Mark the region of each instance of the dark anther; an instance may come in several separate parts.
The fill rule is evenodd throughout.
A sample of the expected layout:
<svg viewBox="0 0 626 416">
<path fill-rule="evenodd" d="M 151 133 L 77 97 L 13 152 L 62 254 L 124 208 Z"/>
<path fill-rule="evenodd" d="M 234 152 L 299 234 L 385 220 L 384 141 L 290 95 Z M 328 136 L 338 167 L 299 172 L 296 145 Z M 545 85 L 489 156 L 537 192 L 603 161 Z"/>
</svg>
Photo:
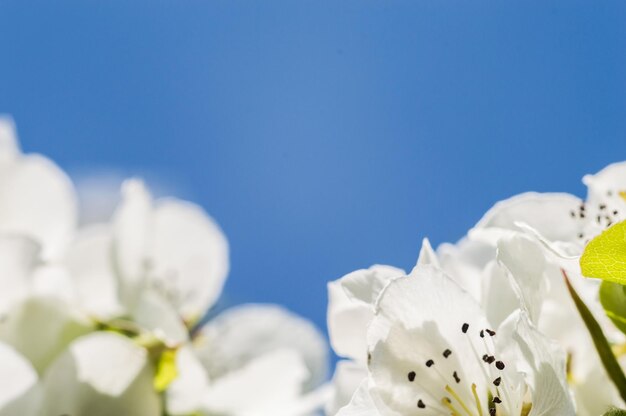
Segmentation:
<svg viewBox="0 0 626 416">
<path fill-rule="evenodd" d="M 486 329 L 486 331 L 489 335 L 493 337 L 494 336 L 496 335 L 496 332 L 492 330 L 488 329 Z"/>
<path fill-rule="evenodd" d="M 414 371 L 412 371 L 408 373 L 408 379 L 411 383 L 412 382 L 415 380 L 416 374 Z"/>
<path fill-rule="evenodd" d="M 423 409 L 426 407 L 423 401 L 420 399 L 419 401 L 418 399 L 417 406 L 418 408 Z"/>
<path fill-rule="evenodd" d="M 501 361 L 496 361 L 496 363 L 495 364 L 497 369 L 502 370 L 505 368 L 505 364 Z"/>
<path fill-rule="evenodd" d="M 484 338 L 484 330 L 481 330 L 480 333 L 480 337 L 483 338 Z"/>
<path fill-rule="evenodd" d="M 496 409 L 494 408 L 490 408 L 489 411 L 490 416 L 496 416 Z"/>
<path fill-rule="evenodd" d="M 501 383 L 501 377 L 496 378 L 493 382 L 493 383 L 496 387 L 500 385 Z"/>
<path fill-rule="evenodd" d="M 448 358 L 452 353 L 453 352 L 449 349 L 447 349 L 443 351 L 443 356 L 444 358 Z"/>
<path fill-rule="evenodd" d="M 430 366 L 434 365 L 434 361 L 432 359 L 428 359 L 430 360 L 426 361 L 426 363 L 425 363 L 427 367 L 432 367 Z"/>
<path fill-rule="evenodd" d="M 493 403 L 497 403 L 498 404 L 502 402 L 500 398 L 498 396 L 494 396 L 493 401 Z"/>
<path fill-rule="evenodd" d="M 456 382 L 456 383 L 460 383 L 461 380 L 460 379 L 458 376 L 457 372 L 455 371 L 454 370 L 453 376 Z"/>
<path fill-rule="evenodd" d="M 599 207 L 600 210 L 604 210 L 606 207 L 606 205 L 604 204 L 600 204 Z"/>
<path fill-rule="evenodd" d="M 462 326 L 462 331 L 463 333 L 467 333 L 467 332 L 469 328 L 469 324 L 465 323 Z"/>
</svg>

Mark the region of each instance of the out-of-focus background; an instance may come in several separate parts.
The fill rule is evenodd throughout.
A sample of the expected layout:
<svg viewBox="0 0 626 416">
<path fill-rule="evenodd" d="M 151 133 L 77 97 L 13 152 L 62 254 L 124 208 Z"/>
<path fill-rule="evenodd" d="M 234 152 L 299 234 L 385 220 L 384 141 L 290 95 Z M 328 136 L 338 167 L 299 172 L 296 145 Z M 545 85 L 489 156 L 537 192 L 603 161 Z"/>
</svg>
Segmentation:
<svg viewBox="0 0 626 416">
<path fill-rule="evenodd" d="M 526 190 L 584 193 L 580 178 L 626 156 L 626 4 L 622 1 L 534 1 L 514 2 L 317 0 L 313 1 L 44 1 L 0 0 L 0 112 L 14 115 L 24 150 L 46 154 L 81 181 L 102 181 L 110 196 L 89 198 L 92 209 L 106 214 L 120 175 L 143 175 L 161 193 L 171 193 L 200 203 L 221 224 L 230 241 L 232 268 L 222 305 L 251 301 L 280 303 L 325 328 L 326 282 L 373 263 L 388 263 L 409 269 L 415 262 L 422 238 L 428 236 L 434 244 L 459 239 L 495 201 Z"/>
</svg>

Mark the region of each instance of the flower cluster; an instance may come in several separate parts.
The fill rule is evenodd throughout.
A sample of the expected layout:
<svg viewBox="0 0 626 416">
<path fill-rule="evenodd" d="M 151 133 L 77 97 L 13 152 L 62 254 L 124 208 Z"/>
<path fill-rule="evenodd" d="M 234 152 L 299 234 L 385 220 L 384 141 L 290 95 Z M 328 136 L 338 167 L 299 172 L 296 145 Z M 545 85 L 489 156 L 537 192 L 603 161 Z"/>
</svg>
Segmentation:
<svg viewBox="0 0 626 416">
<path fill-rule="evenodd" d="M 105 222 L 78 225 L 79 206 L 73 184 L 61 169 L 44 156 L 22 153 L 11 120 L 0 120 L 0 416 L 200 416 L 336 416 L 571 416 L 626 415 L 626 349 L 626 161 L 582 178 L 589 191 L 585 200 L 563 193 L 525 193 L 498 203 L 456 244 L 441 244 L 435 251 L 425 238 L 412 271 L 381 264 L 355 271 L 329 283 L 328 328 L 331 346 L 340 358 L 331 382 L 325 385 L 327 354 L 325 339 L 309 322 L 275 305 L 248 304 L 217 312 L 215 308 L 229 270 L 229 245 L 218 224 L 197 205 L 173 198 L 155 199 L 140 179 L 124 181 L 116 211 Z"/>
<path fill-rule="evenodd" d="M 626 248 L 626 163 L 619 162 L 583 179 L 589 190 L 586 201 L 563 193 L 524 193 L 498 203 L 456 244 L 442 244 L 435 252 L 428 240 L 424 240 L 415 268 L 409 273 L 395 267 L 378 265 L 349 274 L 329 284 L 328 328 L 333 349 L 342 358 L 333 377 L 334 394 L 326 413 L 342 416 L 473 415 L 479 416 L 566 415 L 596 416 L 606 414 L 625 415 L 626 381 L 620 364 L 626 349 Z"/>
<path fill-rule="evenodd" d="M 229 270 L 229 243 L 216 223 L 198 205 L 172 198 L 154 199 L 141 180 L 125 181 L 119 205 L 109 222 L 78 227 L 79 208 L 73 184 L 61 169 L 44 156 L 21 153 L 11 121 L 0 119 L 0 358 L 0 416 L 74 416 L 119 415 L 139 416 L 210 415 L 290 416 L 310 414 L 324 402 L 325 391 L 319 387 L 326 376 L 327 349 L 322 335 L 307 321 L 273 305 L 253 304 L 234 307 L 208 319 L 203 318 L 219 297 Z"/>
</svg>

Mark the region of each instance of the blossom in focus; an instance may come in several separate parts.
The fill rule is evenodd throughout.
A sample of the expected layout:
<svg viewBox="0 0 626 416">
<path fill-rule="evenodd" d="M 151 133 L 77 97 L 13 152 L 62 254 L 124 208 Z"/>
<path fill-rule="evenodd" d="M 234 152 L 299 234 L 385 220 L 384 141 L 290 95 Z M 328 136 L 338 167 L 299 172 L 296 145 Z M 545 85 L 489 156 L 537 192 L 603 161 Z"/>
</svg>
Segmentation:
<svg viewBox="0 0 626 416">
<path fill-rule="evenodd" d="M 369 377 L 362 384 L 350 403 L 339 412 L 339 416 L 360 415 L 434 415 L 438 414 L 497 415 L 537 415 L 548 414 L 573 415 L 574 411 L 565 376 L 565 354 L 536 330 L 524 310 L 517 310 L 497 327 L 491 326 L 479 304 L 466 292 L 436 267 L 427 265 L 418 265 L 409 275 L 393 279 L 378 298 L 374 318 L 368 329 Z"/>
</svg>

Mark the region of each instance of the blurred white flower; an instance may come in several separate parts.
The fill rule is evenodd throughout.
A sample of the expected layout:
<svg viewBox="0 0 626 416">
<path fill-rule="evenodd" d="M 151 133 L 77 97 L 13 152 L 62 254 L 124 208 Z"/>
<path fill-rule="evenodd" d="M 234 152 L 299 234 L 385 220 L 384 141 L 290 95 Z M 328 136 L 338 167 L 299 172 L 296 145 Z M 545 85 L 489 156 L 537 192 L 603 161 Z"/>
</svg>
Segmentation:
<svg viewBox="0 0 626 416">
<path fill-rule="evenodd" d="M 43 258 L 49 259 L 59 255 L 72 237 L 77 221 L 77 204 L 73 185 L 65 173 L 49 159 L 35 154 L 21 154 L 15 134 L 15 128 L 11 119 L 0 116 L 0 234 L 18 234 L 32 239 L 41 246 Z"/>
<path fill-rule="evenodd" d="M 154 200 L 140 180 L 125 181 L 120 202 L 110 222 L 91 224 L 76 231 L 76 203 L 72 185 L 63 172 L 41 156 L 23 156 L 19 151 L 11 122 L 0 121 L 0 284 L 0 370 L 15 374 L 13 383 L 0 391 L 0 415 L 48 416 L 138 415 L 152 416 L 193 414 L 244 416 L 309 416 L 325 403 L 328 390 L 320 386 L 326 377 L 327 347 L 320 333 L 310 323 L 281 308 L 267 305 L 238 306 L 201 326 L 197 324 L 220 296 L 229 268 L 228 243 L 220 228 L 198 205 L 172 198 Z"/>
</svg>

